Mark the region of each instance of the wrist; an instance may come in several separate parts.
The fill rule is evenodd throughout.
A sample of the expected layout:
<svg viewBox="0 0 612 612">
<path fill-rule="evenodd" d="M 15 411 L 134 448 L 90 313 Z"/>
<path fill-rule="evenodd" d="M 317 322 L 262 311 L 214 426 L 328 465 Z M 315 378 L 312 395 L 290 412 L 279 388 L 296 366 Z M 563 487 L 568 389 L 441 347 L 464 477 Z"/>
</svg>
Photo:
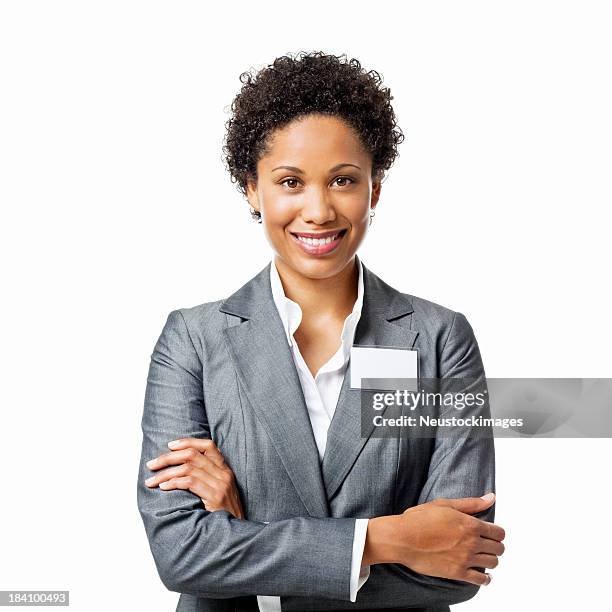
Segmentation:
<svg viewBox="0 0 612 612">
<path fill-rule="evenodd" d="M 396 550 L 398 519 L 400 515 L 389 515 L 369 519 L 368 524 L 362 562 L 362 566 L 386 563 L 396 563 L 399 556 Z"/>
</svg>

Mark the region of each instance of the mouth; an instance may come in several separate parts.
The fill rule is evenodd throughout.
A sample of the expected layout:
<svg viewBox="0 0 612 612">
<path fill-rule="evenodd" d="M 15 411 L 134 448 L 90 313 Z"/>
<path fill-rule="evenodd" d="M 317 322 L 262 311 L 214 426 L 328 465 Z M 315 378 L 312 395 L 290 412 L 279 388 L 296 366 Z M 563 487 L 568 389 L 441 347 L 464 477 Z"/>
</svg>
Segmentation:
<svg viewBox="0 0 612 612">
<path fill-rule="evenodd" d="M 338 246 L 347 232 L 347 229 L 341 229 L 324 232 L 290 232 L 293 239 L 302 250 L 304 252 L 309 255 L 325 255 L 335 250 Z"/>
</svg>

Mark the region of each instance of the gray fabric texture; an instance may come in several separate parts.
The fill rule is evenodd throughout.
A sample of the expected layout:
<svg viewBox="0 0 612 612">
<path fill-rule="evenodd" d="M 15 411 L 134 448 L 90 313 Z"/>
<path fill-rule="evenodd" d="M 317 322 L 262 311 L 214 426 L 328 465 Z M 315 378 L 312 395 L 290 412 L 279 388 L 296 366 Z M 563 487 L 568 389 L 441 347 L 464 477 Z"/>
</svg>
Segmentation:
<svg viewBox="0 0 612 612">
<path fill-rule="evenodd" d="M 349 581 L 355 519 L 397 514 L 410 507 L 433 499 L 479 496 L 496 488 L 493 438 L 414 439 L 406 435 L 389 438 L 362 437 L 360 427 L 360 392 L 350 388 L 347 371 L 329 431 L 324 460 L 320 463 L 300 383 L 270 290 L 269 264 L 228 299 L 171 311 L 151 355 L 142 420 L 142 452 L 138 475 L 137 502 L 160 579 L 168 589 L 182 594 L 176 612 L 216 612 L 257 610 L 255 595 L 280 595 L 283 611 L 418 609 L 438 612 L 474 596 L 479 588 L 471 584 L 418 574 L 399 564 L 375 564 L 355 603 L 349 601 Z M 421 378 L 458 377 L 485 378 L 484 367 L 472 328 L 463 314 L 392 288 L 364 265 L 364 305 L 354 344 L 418 349 Z M 226 511 L 208 512 L 197 496 L 188 491 L 145 487 L 144 480 L 152 474 L 144 463 L 168 451 L 167 442 L 180 437 L 212 438 L 233 470 L 247 519 L 239 521 Z M 476 516 L 488 521 L 494 520 L 494 507 Z"/>
</svg>

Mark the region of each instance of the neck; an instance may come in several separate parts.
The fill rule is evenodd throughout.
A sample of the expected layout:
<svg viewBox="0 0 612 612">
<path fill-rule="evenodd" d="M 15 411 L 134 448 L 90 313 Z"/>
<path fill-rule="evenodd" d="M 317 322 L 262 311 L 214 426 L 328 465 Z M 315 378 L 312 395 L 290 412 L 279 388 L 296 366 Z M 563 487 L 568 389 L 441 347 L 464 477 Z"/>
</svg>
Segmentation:
<svg viewBox="0 0 612 612">
<path fill-rule="evenodd" d="M 300 305 L 304 317 L 307 318 L 311 315 L 325 313 L 345 317 L 351 312 L 357 298 L 357 292 L 359 272 L 357 265 L 357 258 L 353 257 L 347 265 L 337 274 L 328 278 L 314 279 L 303 276 L 276 257 L 275 262 L 283 287 L 286 296 Z"/>
</svg>

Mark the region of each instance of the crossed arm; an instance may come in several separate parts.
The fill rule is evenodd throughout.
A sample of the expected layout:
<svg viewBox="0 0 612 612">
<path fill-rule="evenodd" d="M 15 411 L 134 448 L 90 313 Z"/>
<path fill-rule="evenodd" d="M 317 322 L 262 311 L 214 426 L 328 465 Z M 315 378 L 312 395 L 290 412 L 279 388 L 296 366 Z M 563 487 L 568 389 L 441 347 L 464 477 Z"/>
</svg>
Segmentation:
<svg viewBox="0 0 612 612">
<path fill-rule="evenodd" d="M 349 581 L 355 519 L 299 517 L 268 523 L 244 520 L 229 468 L 211 442 L 202 393 L 201 364 L 190 339 L 181 311 L 171 312 L 151 357 L 142 423 L 143 441 L 138 483 L 138 503 L 159 575 L 167 589 L 204 597 L 225 598 L 256 594 L 285 596 L 284 609 L 292 609 L 292 602 L 316 601 L 317 609 L 334 609 L 338 600 L 349 601 Z M 458 466 L 479 465 L 492 459 L 492 440 L 467 439 L 459 442 L 438 441 L 432 458 L 430 474 L 419 504 L 400 515 L 370 519 L 363 564 L 372 564 L 371 574 L 354 607 L 381 605 L 380 594 L 384 591 L 385 605 L 418 606 L 452 604 L 471 598 L 488 577 L 473 567 L 494 567 L 503 549 L 503 529 L 492 524 L 493 506 L 477 497 L 492 489 L 492 469 L 476 470 L 474 480 L 466 480 Z M 449 368 L 455 375 L 474 370 L 480 359 L 469 325 L 461 314 L 454 334 L 447 340 Z M 144 481 L 153 474 L 146 462 L 159 456 L 173 457 L 176 463 L 160 461 L 154 469 L 173 467 L 172 478 L 186 478 L 185 487 L 170 485 L 159 486 L 163 479 L 147 486 Z M 189 446 L 168 452 L 167 443 L 174 439 L 197 439 L 205 452 Z M 214 492 L 211 477 L 225 483 L 226 496 L 217 497 Z M 438 499 L 474 495 L 472 499 L 452 501 Z M 481 511 L 485 521 L 469 515 Z M 176 488 L 170 496 L 162 488 Z"/>
</svg>

